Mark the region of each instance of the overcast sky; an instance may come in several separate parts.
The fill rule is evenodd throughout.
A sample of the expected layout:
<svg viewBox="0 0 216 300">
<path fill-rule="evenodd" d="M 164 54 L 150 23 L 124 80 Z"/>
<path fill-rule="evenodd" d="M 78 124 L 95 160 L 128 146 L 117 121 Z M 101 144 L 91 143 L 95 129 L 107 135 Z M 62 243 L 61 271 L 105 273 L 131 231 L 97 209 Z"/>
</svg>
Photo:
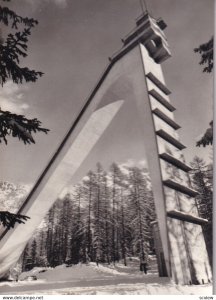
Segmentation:
<svg viewBox="0 0 216 300">
<path fill-rule="evenodd" d="M 67 131 L 108 63 L 108 57 L 121 48 L 121 40 L 135 25 L 135 18 L 141 14 L 140 0 L 20 0 L 12 2 L 11 6 L 20 14 L 38 19 L 39 25 L 33 30 L 29 45 L 29 55 L 25 62 L 27 66 L 45 72 L 44 76 L 35 83 L 17 86 L 9 82 L 0 90 L 1 108 L 24 114 L 29 117 L 36 117 L 43 122 L 43 126 L 51 130 L 48 135 L 41 134 L 35 135 L 36 145 L 26 146 L 11 137 L 7 146 L 1 144 L 0 162 L 1 166 L 0 180 L 6 180 L 16 183 L 32 184 L 40 174 L 51 156 Z M 212 105 L 213 91 L 212 86 L 213 76 L 202 73 L 202 69 L 199 64 L 199 55 L 192 50 L 200 44 L 209 40 L 213 33 L 213 22 L 214 0 L 147 0 L 149 10 L 155 18 L 162 17 L 168 26 L 165 31 L 173 56 L 162 64 L 165 78 L 168 87 L 172 92 L 171 101 L 177 109 L 175 116 L 176 120 L 182 127 L 179 131 L 181 140 L 188 148 L 184 151 L 187 162 L 190 162 L 194 155 L 198 155 L 209 161 L 210 148 L 195 148 L 196 139 L 204 132 L 212 118 Z M 90 156 L 86 159 L 84 173 L 100 161 L 107 167 L 113 160 L 122 163 L 133 160 L 145 162 L 144 145 L 132 103 L 129 108 L 122 108 L 107 131 Z M 128 121 L 132 119 L 134 120 L 129 128 Z"/>
</svg>

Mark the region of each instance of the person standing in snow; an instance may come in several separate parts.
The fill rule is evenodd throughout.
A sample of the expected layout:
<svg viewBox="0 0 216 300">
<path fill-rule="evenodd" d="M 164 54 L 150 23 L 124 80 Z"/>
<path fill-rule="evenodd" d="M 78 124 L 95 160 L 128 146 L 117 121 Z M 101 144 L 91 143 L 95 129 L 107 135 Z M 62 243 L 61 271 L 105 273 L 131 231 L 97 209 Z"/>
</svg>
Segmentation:
<svg viewBox="0 0 216 300">
<path fill-rule="evenodd" d="M 140 259 L 140 271 L 143 271 L 146 275 L 147 273 L 148 267 L 147 269 L 148 264 L 147 260 L 146 255 Z"/>
</svg>

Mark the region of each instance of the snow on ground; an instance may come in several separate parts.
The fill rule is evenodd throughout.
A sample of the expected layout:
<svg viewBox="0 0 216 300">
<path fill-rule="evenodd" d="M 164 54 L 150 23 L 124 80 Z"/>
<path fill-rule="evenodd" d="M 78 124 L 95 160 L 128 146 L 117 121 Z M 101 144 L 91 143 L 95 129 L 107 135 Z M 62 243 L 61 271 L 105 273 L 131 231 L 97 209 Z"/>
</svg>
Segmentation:
<svg viewBox="0 0 216 300">
<path fill-rule="evenodd" d="M 121 262 L 114 265 L 99 264 L 99 267 L 94 263 L 84 264 L 80 264 L 68 267 L 65 265 L 58 266 L 55 268 L 35 268 L 31 271 L 22 273 L 18 282 L 0 282 L 0 294 L 22 294 L 67 295 L 123 295 L 127 294 L 132 295 L 142 295 L 147 294 L 158 295 L 188 295 L 192 294 L 199 295 L 212 295 L 212 285 L 210 284 L 195 286 L 185 286 L 177 285 L 167 278 L 158 278 L 157 269 L 155 258 L 151 257 L 151 267 L 147 275 L 139 271 L 139 261 L 133 257 L 128 261 L 128 265 L 124 266 Z M 36 276 L 38 280 L 28 281 L 28 276 Z"/>
<path fill-rule="evenodd" d="M 116 284 L 112 285 L 92 287 L 78 287 L 68 288 L 53 290 L 46 290 L 38 292 L 38 291 L 25 292 L 25 294 L 35 294 L 56 295 L 206 295 L 212 295 L 211 286 L 200 285 L 198 289 L 196 286 L 178 286 L 170 284 L 171 285 L 155 284 L 118 284 L 118 281 L 116 281 Z"/>
<path fill-rule="evenodd" d="M 99 265 L 101 264 L 97 265 L 99 266 L 95 265 L 95 263 L 91 263 L 91 266 L 98 272 L 102 272 L 100 273 L 107 274 L 118 275 L 127 276 L 127 273 L 119 272 L 114 265 L 108 267 L 103 265 Z"/>
</svg>

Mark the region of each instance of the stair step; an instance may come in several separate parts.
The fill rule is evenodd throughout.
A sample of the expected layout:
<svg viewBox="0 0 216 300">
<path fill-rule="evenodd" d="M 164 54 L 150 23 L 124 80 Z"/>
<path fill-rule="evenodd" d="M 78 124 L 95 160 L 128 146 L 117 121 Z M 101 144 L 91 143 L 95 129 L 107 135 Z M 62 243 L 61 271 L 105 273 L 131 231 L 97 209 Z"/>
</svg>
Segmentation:
<svg viewBox="0 0 216 300">
<path fill-rule="evenodd" d="M 196 197 L 199 193 L 196 191 L 177 182 L 170 179 L 166 179 L 168 180 L 164 180 L 163 183 L 166 186 L 180 192 L 185 194 L 191 197 Z"/>
<path fill-rule="evenodd" d="M 171 155 L 167 153 L 163 153 L 159 155 L 160 157 L 161 158 L 166 161 L 177 167 L 186 172 L 188 172 L 192 170 L 192 168 L 180 160 Z"/>
<path fill-rule="evenodd" d="M 203 225 L 208 223 L 208 220 L 189 214 L 176 210 L 172 210 L 167 212 L 167 216 L 172 218 L 177 219 L 179 220 L 188 222 L 200 225 Z"/>
<path fill-rule="evenodd" d="M 152 111 L 155 115 L 161 119 L 169 125 L 174 129 L 176 130 L 182 127 L 175 122 L 175 121 L 170 118 L 164 113 L 163 113 L 160 109 L 156 108 L 153 110 Z"/>
<path fill-rule="evenodd" d="M 165 107 L 170 111 L 172 112 L 175 111 L 175 107 L 168 101 L 162 96 L 154 89 L 151 89 L 148 93 L 152 96 Z"/>
<path fill-rule="evenodd" d="M 156 134 L 161 137 L 168 142 L 173 145 L 180 150 L 182 150 L 186 148 L 186 146 L 185 146 L 179 141 L 175 138 L 162 129 L 159 130 L 158 131 L 157 129 Z"/>
<path fill-rule="evenodd" d="M 164 92 L 164 94 L 168 95 L 171 94 L 171 91 L 166 87 L 164 83 L 163 83 L 151 72 L 150 72 L 146 74 L 146 77 L 150 79 L 160 90 Z"/>
</svg>

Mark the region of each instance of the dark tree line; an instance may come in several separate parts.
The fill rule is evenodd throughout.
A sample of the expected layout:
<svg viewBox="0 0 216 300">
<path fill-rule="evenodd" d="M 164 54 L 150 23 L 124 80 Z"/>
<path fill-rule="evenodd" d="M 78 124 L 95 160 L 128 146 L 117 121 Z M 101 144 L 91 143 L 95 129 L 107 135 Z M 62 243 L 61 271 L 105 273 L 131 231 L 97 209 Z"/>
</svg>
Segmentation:
<svg viewBox="0 0 216 300">
<path fill-rule="evenodd" d="M 108 174 L 104 170 L 98 162 L 96 172 L 90 171 L 80 184 L 75 187 L 72 193 L 68 193 L 62 200 L 58 200 L 50 210 L 45 220 L 46 226 L 40 230 L 26 248 L 23 257 L 23 269 L 29 269 L 35 266 L 49 266 L 54 267 L 63 263 L 72 264 L 93 262 L 100 263 L 115 263 L 122 260 L 126 266 L 128 256 L 137 256 L 141 259 L 147 258 L 149 251 L 153 251 L 152 240 L 151 222 L 156 219 L 152 193 L 147 171 L 136 167 L 128 168 L 127 172 L 123 172 L 117 164 L 113 163 Z"/>
<path fill-rule="evenodd" d="M 68 193 L 63 199 L 58 199 L 48 213 L 44 221 L 44 225 L 37 233 L 29 243 L 26 248 L 23 255 L 23 270 L 28 270 L 36 266 L 49 266 L 54 267 L 64 263 L 69 264 L 86 263 L 90 262 L 114 264 L 122 260 L 126 266 L 128 257 L 133 256 L 137 256 L 141 260 L 147 258 L 149 252 L 154 250 L 154 245 L 151 224 L 156 218 L 153 198 L 150 181 L 146 170 L 133 167 L 123 171 L 116 163 L 113 163 L 109 172 L 105 172 L 101 164 L 97 164 L 96 172 L 90 171 L 84 178 L 80 184 L 74 187 L 73 192 Z M 203 226 L 203 232 L 211 265 L 212 263 L 212 218 L 213 184 L 212 165 L 206 165 L 204 161 L 198 157 L 195 157 L 192 163 L 193 170 L 191 173 L 192 185 L 199 193 L 196 199 L 199 216 L 208 220 L 208 224 Z"/>
</svg>

